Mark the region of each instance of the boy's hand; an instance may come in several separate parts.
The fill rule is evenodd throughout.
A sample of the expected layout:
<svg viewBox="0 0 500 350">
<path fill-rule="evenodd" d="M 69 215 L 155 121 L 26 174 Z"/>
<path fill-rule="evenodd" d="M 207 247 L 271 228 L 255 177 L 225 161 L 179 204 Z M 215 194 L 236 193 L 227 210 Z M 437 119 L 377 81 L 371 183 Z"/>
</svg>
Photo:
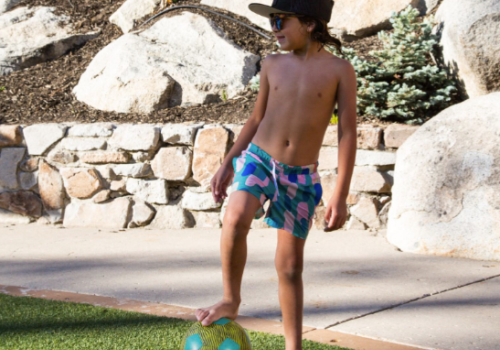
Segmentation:
<svg viewBox="0 0 500 350">
<path fill-rule="evenodd" d="M 232 180 L 234 175 L 234 170 L 232 164 L 228 164 L 227 166 L 222 165 L 214 176 L 211 181 L 211 187 L 213 198 L 216 203 L 221 202 L 227 197 L 226 190 L 229 184 Z"/>
<path fill-rule="evenodd" d="M 346 221 L 347 215 L 347 208 L 346 201 L 341 199 L 334 195 L 329 201 L 327 205 L 324 222 L 325 227 L 324 228 L 324 232 L 330 232 L 342 228 Z"/>
</svg>

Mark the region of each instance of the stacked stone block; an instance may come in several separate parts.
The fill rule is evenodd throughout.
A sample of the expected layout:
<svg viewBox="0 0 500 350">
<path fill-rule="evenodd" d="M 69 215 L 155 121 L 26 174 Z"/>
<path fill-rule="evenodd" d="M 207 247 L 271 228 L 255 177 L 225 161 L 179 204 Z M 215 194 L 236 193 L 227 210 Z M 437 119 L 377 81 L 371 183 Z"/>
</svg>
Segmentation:
<svg viewBox="0 0 500 350">
<path fill-rule="evenodd" d="M 214 202 L 209 183 L 239 135 L 243 125 L 194 123 L 151 125 L 153 124 L 114 124 L 110 123 L 68 124 L 39 124 L 28 126 L 0 126 L 0 223 L 21 223 L 36 222 L 48 224 L 61 224 L 66 227 L 130 228 L 144 226 L 162 229 L 178 229 L 194 227 L 221 228 L 229 197 L 222 203 Z M 361 229 L 385 227 L 390 198 L 397 148 L 418 128 L 413 126 L 392 125 L 386 128 L 358 125 L 358 148 L 348 201 L 350 216 L 347 227 Z M 323 188 L 323 197 L 316 211 L 315 226 L 322 229 L 326 206 L 333 193 L 337 176 L 338 138 L 336 125 L 330 125 L 325 136 L 319 159 L 319 171 Z M 262 219 L 252 222 L 252 228 L 268 227 Z"/>
</svg>

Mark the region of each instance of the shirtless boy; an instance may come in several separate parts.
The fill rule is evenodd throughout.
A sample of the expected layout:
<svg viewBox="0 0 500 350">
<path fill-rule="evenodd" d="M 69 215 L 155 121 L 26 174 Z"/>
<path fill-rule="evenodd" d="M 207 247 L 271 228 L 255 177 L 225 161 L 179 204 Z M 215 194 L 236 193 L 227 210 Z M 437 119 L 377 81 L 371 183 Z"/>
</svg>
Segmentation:
<svg viewBox="0 0 500 350">
<path fill-rule="evenodd" d="M 326 231 L 337 230 L 344 225 L 347 214 L 346 202 L 355 159 L 357 141 L 356 122 L 356 95 L 357 87 L 355 71 L 350 62 L 333 55 L 323 48 L 324 41 L 341 43 L 323 31 L 321 24 L 325 25 L 329 22 L 333 5 L 332 0 L 274 0 L 271 7 L 254 3 L 249 5 L 250 10 L 271 20 L 271 27 L 283 50 L 290 53 L 269 55 L 262 61 L 260 75 L 260 88 L 254 110 L 211 183 L 214 199 L 217 203 L 227 197 L 226 189 L 233 179 L 231 194 L 223 221 L 221 240 L 221 255 L 223 274 L 223 299 L 214 305 L 196 310 L 196 318 L 206 327 L 223 316 L 235 320 L 241 303 L 240 288 L 247 255 L 246 238 L 253 220 L 264 216 L 263 204 L 268 200 L 272 200 L 264 220 L 268 225 L 277 228 L 278 240 L 275 263 L 279 278 L 279 298 L 284 324 L 286 350 L 302 350 L 303 287 L 302 283 L 303 255 L 306 238 L 311 227 L 315 209 L 323 194 L 317 167 L 320 149 L 335 107 L 338 103 L 338 174 L 335 189 L 327 204 L 324 222 Z M 307 17 L 296 17 L 306 15 L 317 20 L 308 24 Z M 319 30 L 323 35 L 314 34 Z"/>
</svg>

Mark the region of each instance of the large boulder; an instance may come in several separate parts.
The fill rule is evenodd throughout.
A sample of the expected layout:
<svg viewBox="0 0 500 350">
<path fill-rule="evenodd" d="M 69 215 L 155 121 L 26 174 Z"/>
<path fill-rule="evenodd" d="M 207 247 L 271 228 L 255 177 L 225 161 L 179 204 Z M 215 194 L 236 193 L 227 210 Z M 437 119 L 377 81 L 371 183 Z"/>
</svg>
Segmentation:
<svg viewBox="0 0 500 350">
<path fill-rule="evenodd" d="M 107 111 L 148 113 L 161 109 L 178 105 L 185 106 L 218 100 L 224 89 L 227 97 L 231 98 L 244 89 L 255 73 L 258 56 L 245 51 L 230 41 L 221 30 L 210 20 L 200 15 L 182 11 L 179 15 L 162 19 L 143 32 L 125 34 L 107 46 L 96 55 L 73 90 L 77 99 L 95 108 Z"/>
<path fill-rule="evenodd" d="M 410 5 L 416 9 L 421 0 L 374 0 L 370 1 L 360 0 L 352 0 L 346 1 L 338 0 L 335 3 L 332 13 L 330 24 L 333 28 L 332 32 L 341 37 L 348 40 L 352 37 L 362 37 L 371 35 L 382 29 L 390 29 L 392 26 L 389 20 L 392 12 L 400 12 Z"/>
<path fill-rule="evenodd" d="M 445 64 L 460 83 L 458 87 L 463 99 L 483 95 L 500 90 L 500 1 L 496 0 L 444 0 L 436 13 L 436 19 L 439 23 L 433 31 L 440 33 L 440 45 L 442 49 L 442 57 Z"/>
<path fill-rule="evenodd" d="M 500 91 L 465 101 L 448 108 L 427 122 L 411 135 L 398 150 L 392 192 L 392 204 L 388 212 L 387 240 L 406 252 L 500 261 L 500 142 Z"/>
<path fill-rule="evenodd" d="M 0 76 L 8 75 L 15 71 L 49 60 L 54 59 L 64 54 L 69 50 L 97 36 L 99 32 L 93 32 L 85 34 L 76 34 L 68 16 L 54 14 L 55 8 L 35 6 L 31 8 L 21 7 L 0 15 Z"/>
</svg>

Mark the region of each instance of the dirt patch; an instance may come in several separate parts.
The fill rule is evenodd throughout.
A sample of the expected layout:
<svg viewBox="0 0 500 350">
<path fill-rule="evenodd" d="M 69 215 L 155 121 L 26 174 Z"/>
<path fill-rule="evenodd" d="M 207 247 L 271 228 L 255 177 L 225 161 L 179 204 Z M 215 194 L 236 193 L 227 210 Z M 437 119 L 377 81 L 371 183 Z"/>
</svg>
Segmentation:
<svg viewBox="0 0 500 350">
<path fill-rule="evenodd" d="M 72 122 L 87 123 L 104 121 L 126 123 L 159 123 L 193 121 L 228 123 L 244 123 L 252 113 L 258 93 L 247 89 L 231 100 L 187 107 L 176 106 L 148 114 L 107 112 L 98 110 L 76 100 L 72 94 L 72 90 L 96 54 L 107 45 L 122 35 L 121 29 L 109 22 L 109 18 L 125 1 L 104 0 L 23 0 L 15 7 L 52 6 L 56 8 L 55 13 L 68 15 L 79 34 L 101 29 L 101 33 L 98 37 L 54 60 L 38 64 L 4 77 L 0 77 L 0 124 L 28 124 L 55 122 Z M 212 20 L 238 45 L 248 51 L 263 57 L 277 48 L 273 40 L 268 40 L 250 29 L 226 18 L 200 9 L 183 8 L 170 11 L 140 28 L 146 28 L 165 16 L 173 16 L 182 11 L 195 12 Z M 353 47 L 361 58 L 368 58 L 368 51 L 381 48 L 381 44 L 376 35 L 354 41 L 343 43 L 343 47 Z M 272 37 L 272 33 L 254 25 L 244 17 L 223 10 L 202 5 L 204 7 L 237 19 L 263 32 Z M 358 116 L 358 122 L 383 125 L 393 123 L 389 121 L 381 121 L 371 116 Z M 172 5 L 200 5 L 200 0 L 184 0 Z M 137 21 L 136 28 L 149 17 Z"/>
</svg>

